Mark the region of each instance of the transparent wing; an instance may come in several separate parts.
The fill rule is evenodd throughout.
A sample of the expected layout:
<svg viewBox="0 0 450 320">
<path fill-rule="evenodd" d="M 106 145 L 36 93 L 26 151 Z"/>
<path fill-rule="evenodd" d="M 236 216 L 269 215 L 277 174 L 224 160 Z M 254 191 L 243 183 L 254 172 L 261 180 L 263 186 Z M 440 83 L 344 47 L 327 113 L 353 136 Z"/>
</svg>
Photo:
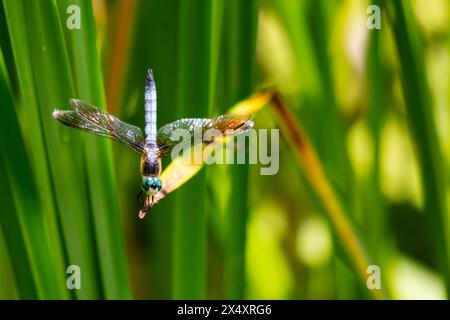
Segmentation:
<svg viewBox="0 0 450 320">
<path fill-rule="evenodd" d="M 191 145 L 196 143 L 193 138 L 198 135 L 203 138 L 203 134 L 210 129 L 216 129 L 224 136 L 240 134 L 252 128 L 253 126 L 253 122 L 250 115 L 222 115 L 214 119 L 204 118 L 191 118 L 181 119 L 163 126 L 158 130 L 157 139 L 160 158 L 164 157 L 170 154 L 174 146 L 180 143 L 183 143 L 178 140 L 172 140 L 172 134 L 178 129 L 182 129 L 187 130 L 191 138 L 190 141 L 184 143 Z M 209 141 L 202 141 L 205 143 L 209 143 Z"/>
<path fill-rule="evenodd" d="M 143 142 L 144 138 L 141 129 L 135 126 L 126 123 L 108 113 L 80 100 L 75 99 L 71 99 L 70 104 L 74 110 L 59 110 L 55 109 L 53 113 L 53 117 L 65 125 L 71 127 L 87 132 L 102 136 L 108 137 L 125 144 L 126 145 L 136 152 L 140 154 L 143 152 Z"/>
</svg>

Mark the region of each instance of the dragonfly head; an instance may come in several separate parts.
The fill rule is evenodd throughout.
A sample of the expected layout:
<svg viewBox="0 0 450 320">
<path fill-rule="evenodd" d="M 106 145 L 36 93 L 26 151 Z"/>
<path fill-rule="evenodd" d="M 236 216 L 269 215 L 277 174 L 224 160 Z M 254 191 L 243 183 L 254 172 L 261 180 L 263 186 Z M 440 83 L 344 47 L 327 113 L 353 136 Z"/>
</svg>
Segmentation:
<svg viewBox="0 0 450 320">
<path fill-rule="evenodd" d="M 161 190 L 162 186 L 162 182 L 160 178 L 156 177 L 144 177 L 142 183 L 142 189 L 146 192 L 152 195 L 156 194 L 157 193 Z"/>
</svg>

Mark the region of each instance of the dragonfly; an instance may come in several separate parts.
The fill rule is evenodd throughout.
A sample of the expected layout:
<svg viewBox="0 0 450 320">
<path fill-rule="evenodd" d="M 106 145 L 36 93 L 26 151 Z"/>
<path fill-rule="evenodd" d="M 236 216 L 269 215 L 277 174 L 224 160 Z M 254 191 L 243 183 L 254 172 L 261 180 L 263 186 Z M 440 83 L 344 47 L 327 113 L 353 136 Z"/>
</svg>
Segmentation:
<svg viewBox="0 0 450 320">
<path fill-rule="evenodd" d="M 202 137 L 207 130 L 214 129 L 224 137 L 241 134 L 252 128 L 254 124 L 250 114 L 226 114 L 213 118 L 184 118 L 165 125 L 157 130 L 157 102 L 156 87 L 152 70 L 148 69 L 144 94 L 145 108 L 145 123 L 144 132 L 138 127 L 122 121 L 104 110 L 78 99 L 70 99 L 69 104 L 73 110 L 64 110 L 54 109 L 52 114 L 54 118 L 64 125 L 89 133 L 110 138 L 122 143 L 141 156 L 140 169 L 142 178 L 141 185 L 141 190 L 138 196 L 142 208 L 139 212 L 139 217 L 143 219 L 155 203 L 155 197 L 158 193 L 167 194 L 160 177 L 162 170 L 161 160 L 171 154 L 174 147 L 181 142 L 177 139 L 172 139 L 172 133 L 179 128 L 187 131 L 191 138 L 198 137 L 198 133 Z M 205 144 L 211 143 L 215 139 L 208 139 L 208 141 L 200 141 Z M 195 144 L 195 139 L 190 139 L 188 143 Z"/>
</svg>

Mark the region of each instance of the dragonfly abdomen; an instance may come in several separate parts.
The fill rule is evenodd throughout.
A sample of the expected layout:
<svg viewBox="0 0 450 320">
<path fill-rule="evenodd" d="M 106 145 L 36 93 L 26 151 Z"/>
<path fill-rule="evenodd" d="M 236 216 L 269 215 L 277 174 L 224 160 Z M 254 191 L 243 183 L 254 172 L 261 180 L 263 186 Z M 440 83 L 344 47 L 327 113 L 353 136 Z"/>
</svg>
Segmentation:
<svg viewBox="0 0 450 320">
<path fill-rule="evenodd" d="M 157 143 L 157 103 L 156 88 L 153 76 L 152 70 L 149 69 L 146 81 L 145 92 L 145 146 L 149 148 L 156 147 Z"/>
</svg>

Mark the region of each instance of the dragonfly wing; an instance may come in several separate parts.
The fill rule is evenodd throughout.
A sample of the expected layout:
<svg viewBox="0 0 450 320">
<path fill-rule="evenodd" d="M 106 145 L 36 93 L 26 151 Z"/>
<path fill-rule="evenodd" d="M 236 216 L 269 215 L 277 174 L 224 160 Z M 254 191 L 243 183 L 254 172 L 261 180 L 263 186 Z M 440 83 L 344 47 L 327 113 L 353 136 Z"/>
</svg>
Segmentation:
<svg viewBox="0 0 450 320">
<path fill-rule="evenodd" d="M 126 145 L 139 154 L 143 152 L 143 144 L 144 138 L 141 129 L 135 126 L 126 123 L 108 113 L 80 100 L 75 99 L 71 99 L 70 104 L 74 110 L 69 111 L 63 110 L 63 111 L 55 109 L 53 116 L 62 123 L 70 127 L 98 135 L 108 137 L 125 144 Z"/>
<path fill-rule="evenodd" d="M 174 140 L 172 136 L 176 129 L 184 129 L 190 136 L 190 141 L 184 141 L 185 144 L 191 145 L 196 143 L 193 138 L 198 135 L 202 139 L 205 132 L 210 129 L 218 130 L 222 136 L 229 136 L 243 133 L 253 127 L 253 122 L 250 115 L 222 115 L 214 119 L 204 118 L 189 118 L 181 119 L 163 126 L 158 130 L 157 139 L 160 157 L 164 157 L 170 154 L 175 145 L 184 142 L 179 140 L 176 135 Z M 212 141 L 202 141 L 208 143 Z"/>
<path fill-rule="evenodd" d="M 108 132 L 87 121 L 74 111 L 62 110 L 55 109 L 53 113 L 53 117 L 65 125 L 83 131 L 91 133 L 102 136 L 108 136 Z"/>
</svg>

